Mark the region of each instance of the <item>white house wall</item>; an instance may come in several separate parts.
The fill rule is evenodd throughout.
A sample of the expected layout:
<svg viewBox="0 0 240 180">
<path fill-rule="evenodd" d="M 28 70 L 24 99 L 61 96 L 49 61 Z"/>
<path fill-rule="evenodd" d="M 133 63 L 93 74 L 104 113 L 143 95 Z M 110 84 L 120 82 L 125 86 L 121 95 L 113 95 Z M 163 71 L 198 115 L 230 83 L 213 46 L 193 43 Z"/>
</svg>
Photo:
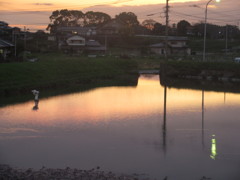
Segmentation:
<svg viewBox="0 0 240 180">
<path fill-rule="evenodd" d="M 85 38 L 78 36 L 75 36 L 68 38 L 67 41 L 66 41 L 69 46 L 85 46 L 86 42 L 85 43 Z"/>
</svg>

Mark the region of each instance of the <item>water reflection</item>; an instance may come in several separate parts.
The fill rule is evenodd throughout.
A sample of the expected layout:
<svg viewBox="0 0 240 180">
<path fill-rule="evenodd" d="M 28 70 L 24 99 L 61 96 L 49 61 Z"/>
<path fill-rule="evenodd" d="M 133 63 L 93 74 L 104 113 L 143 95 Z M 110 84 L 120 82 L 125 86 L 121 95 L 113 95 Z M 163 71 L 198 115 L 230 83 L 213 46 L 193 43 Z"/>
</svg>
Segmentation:
<svg viewBox="0 0 240 180">
<path fill-rule="evenodd" d="M 35 111 L 39 109 L 38 104 L 39 104 L 39 100 L 34 100 L 34 107 L 33 105 L 32 110 L 36 110 Z"/>
<path fill-rule="evenodd" d="M 211 153 L 210 157 L 214 160 L 215 160 L 217 155 L 217 151 L 216 142 L 215 135 L 212 135 L 211 144 L 212 142 L 211 147 Z"/>
<path fill-rule="evenodd" d="M 34 96 L 34 105 L 32 109 L 33 110 L 35 111 L 39 109 L 38 105 L 39 103 L 39 91 L 35 90 L 32 90 L 32 92 Z"/>
<path fill-rule="evenodd" d="M 163 149 L 165 155 L 166 153 L 166 139 L 167 133 L 166 122 L 167 108 L 167 88 L 168 87 L 164 86 L 164 105 L 163 120 L 163 133 L 162 131 L 163 135 Z"/>
<path fill-rule="evenodd" d="M 49 167 L 76 167 L 86 169 L 99 166 L 103 169 L 127 173 L 144 173 L 161 180 L 167 176 L 171 179 L 184 179 L 188 180 L 199 179 L 204 176 L 219 180 L 238 180 L 240 176 L 238 172 L 240 159 L 240 144 L 233 141 L 240 138 L 239 130 L 240 126 L 239 116 L 240 100 L 240 94 L 224 93 L 228 101 L 223 100 L 223 93 L 185 89 L 178 89 L 159 86 L 159 76 L 140 76 L 137 87 L 112 87 L 98 88 L 90 91 L 54 97 L 46 99 L 41 99 L 41 108 L 36 114 L 31 110 L 33 106 L 33 101 L 0 108 L 0 162 L 20 167 L 34 167 L 38 168 L 43 165 Z M 38 102 L 34 102 L 34 106 L 38 106 Z"/>
<path fill-rule="evenodd" d="M 204 90 L 202 90 L 202 148 L 204 149 L 205 146 L 204 141 Z"/>
</svg>

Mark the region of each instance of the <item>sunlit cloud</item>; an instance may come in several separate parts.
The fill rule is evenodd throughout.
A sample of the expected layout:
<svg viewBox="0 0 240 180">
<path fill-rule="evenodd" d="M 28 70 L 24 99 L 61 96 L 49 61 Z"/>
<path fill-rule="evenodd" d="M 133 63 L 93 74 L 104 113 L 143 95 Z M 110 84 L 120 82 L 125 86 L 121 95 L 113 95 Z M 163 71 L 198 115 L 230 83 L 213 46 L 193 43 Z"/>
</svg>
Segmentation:
<svg viewBox="0 0 240 180">
<path fill-rule="evenodd" d="M 38 24 L 11 24 L 11 27 L 17 27 L 23 30 L 25 26 L 26 28 L 27 26 L 27 28 L 30 32 L 34 32 L 38 30 L 46 30 L 46 26 L 47 27 L 45 24 L 48 24 L 46 23 L 40 23 Z M 43 25 L 42 25 L 40 24 L 44 24 Z"/>
<path fill-rule="evenodd" d="M 218 7 L 215 5 L 209 5 L 208 8 L 216 9 Z"/>
<path fill-rule="evenodd" d="M 112 3 L 113 4 L 119 4 L 132 1 L 134 0 L 118 0 Z"/>
</svg>

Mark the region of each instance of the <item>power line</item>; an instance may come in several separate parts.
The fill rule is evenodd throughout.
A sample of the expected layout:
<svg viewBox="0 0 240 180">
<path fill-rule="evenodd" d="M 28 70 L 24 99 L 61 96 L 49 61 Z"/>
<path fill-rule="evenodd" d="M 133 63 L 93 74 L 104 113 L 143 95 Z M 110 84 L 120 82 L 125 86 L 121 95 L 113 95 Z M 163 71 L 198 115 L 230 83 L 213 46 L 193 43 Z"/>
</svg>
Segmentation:
<svg viewBox="0 0 240 180">
<path fill-rule="evenodd" d="M 203 17 L 197 16 L 191 14 L 187 14 L 175 11 L 171 11 L 173 12 L 177 15 L 179 15 L 193 18 L 203 20 Z M 225 19 L 211 18 L 209 18 L 207 19 L 212 20 L 220 22 L 235 22 L 240 20 L 238 19 L 231 20 Z"/>
</svg>

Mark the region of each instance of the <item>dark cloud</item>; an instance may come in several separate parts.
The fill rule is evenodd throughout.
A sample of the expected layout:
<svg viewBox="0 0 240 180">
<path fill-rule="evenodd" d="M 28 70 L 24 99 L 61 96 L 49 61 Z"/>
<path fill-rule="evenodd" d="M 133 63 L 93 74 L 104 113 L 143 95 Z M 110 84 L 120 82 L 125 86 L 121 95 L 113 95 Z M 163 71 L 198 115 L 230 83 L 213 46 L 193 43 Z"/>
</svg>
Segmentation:
<svg viewBox="0 0 240 180">
<path fill-rule="evenodd" d="M 5 16 L 3 15 L 7 16 L 9 15 L 13 16 L 20 15 L 26 15 L 24 14 L 29 15 L 29 14 L 40 15 L 48 15 L 52 12 L 50 11 L 2 11 L 1 10 L 0 15 Z"/>
<path fill-rule="evenodd" d="M 6 5 L 10 5 L 11 3 L 10 2 L 0 1 L 0 6 Z"/>
<path fill-rule="evenodd" d="M 53 6 L 55 4 L 49 3 L 32 3 L 32 5 L 43 6 Z"/>
</svg>

